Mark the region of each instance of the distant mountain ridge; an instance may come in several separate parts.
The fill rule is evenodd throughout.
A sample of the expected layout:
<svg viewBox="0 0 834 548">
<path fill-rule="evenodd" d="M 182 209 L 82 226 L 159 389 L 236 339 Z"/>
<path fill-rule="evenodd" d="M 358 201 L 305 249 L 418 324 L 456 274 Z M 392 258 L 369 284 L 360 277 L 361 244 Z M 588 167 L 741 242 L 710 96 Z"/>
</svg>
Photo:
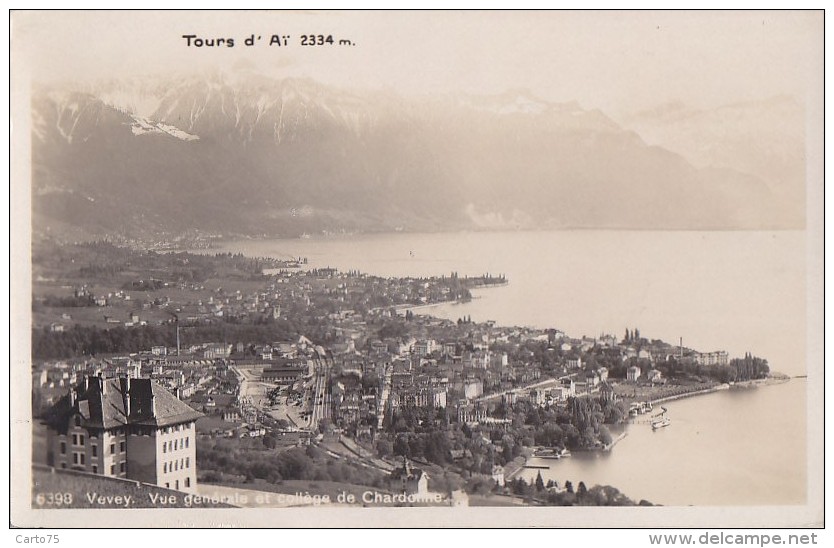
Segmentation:
<svg viewBox="0 0 834 548">
<path fill-rule="evenodd" d="M 680 103 L 666 104 L 654 109 L 627 116 L 623 122 L 639 133 L 647 143 L 663 147 L 684 157 L 697 168 L 723 168 L 748 173 L 767 182 L 778 199 L 789 212 L 787 216 L 797 218 L 804 217 L 805 199 L 805 111 L 802 104 L 791 96 L 782 95 L 760 100 L 730 104 L 711 109 L 694 109 Z"/>
<path fill-rule="evenodd" d="M 111 81 L 94 86 L 35 90 L 32 102 L 33 207 L 36 233 L 47 228 L 80 234 L 156 235 L 194 229 L 223 234 L 284 236 L 349 231 L 568 228 L 701 229 L 795 228 L 803 225 L 804 217 L 785 215 L 773 182 L 726 166 L 695 167 L 680 154 L 644 142 L 636 132 L 622 127 L 599 111 L 545 101 L 522 89 L 495 96 L 449 96 L 408 99 L 389 92 L 350 92 L 302 79 L 275 80 L 261 76 L 215 74 L 164 80 Z"/>
</svg>

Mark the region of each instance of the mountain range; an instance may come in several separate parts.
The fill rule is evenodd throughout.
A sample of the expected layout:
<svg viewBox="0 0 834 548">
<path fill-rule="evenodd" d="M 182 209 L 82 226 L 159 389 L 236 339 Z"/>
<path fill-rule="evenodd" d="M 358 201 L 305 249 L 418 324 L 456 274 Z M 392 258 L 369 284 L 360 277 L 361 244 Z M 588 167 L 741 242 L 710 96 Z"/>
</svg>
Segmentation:
<svg viewBox="0 0 834 548">
<path fill-rule="evenodd" d="M 127 237 L 149 237 L 195 230 L 224 235 L 278 236 L 367 231 L 416 231 L 563 228 L 688 229 L 778 229 L 804 227 L 803 121 L 800 107 L 787 98 L 706 112 L 674 105 L 636 114 L 619 123 L 597 110 L 543 100 L 523 88 L 492 96 L 455 95 L 408 97 L 389 91 L 350 91 L 303 79 L 273 79 L 255 74 L 214 74 L 173 78 L 140 78 L 83 85 L 53 85 L 36 88 L 32 95 L 32 185 L 34 232 L 95 237 L 110 233 Z"/>
</svg>

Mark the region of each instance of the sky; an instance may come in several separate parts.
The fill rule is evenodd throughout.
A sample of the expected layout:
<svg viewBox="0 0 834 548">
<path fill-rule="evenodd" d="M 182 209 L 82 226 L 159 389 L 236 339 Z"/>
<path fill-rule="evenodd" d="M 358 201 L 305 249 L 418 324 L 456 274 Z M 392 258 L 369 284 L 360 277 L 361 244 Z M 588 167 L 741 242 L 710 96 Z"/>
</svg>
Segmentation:
<svg viewBox="0 0 834 548">
<path fill-rule="evenodd" d="M 36 81 L 81 80 L 212 69 L 232 70 L 247 67 L 272 76 L 307 76 L 324 83 L 353 88 L 388 88 L 405 95 L 460 92 L 490 95 L 512 89 L 526 89 L 539 98 L 554 101 L 577 101 L 585 108 L 598 108 L 616 117 L 676 100 L 700 109 L 787 93 L 803 100 L 809 86 L 821 85 L 823 22 L 822 12 L 595 11 L 385 12 L 376 11 L 318 12 L 215 11 L 205 12 L 74 12 L 15 12 L 12 23 L 12 63 L 18 62 Z M 235 38 L 235 47 L 188 47 L 183 34 L 209 38 Z M 350 40 L 354 45 L 301 46 L 300 37 L 306 33 Z M 290 35 L 289 46 L 267 46 L 272 35 Z M 263 39 L 249 48 L 242 40 L 253 33 Z"/>
</svg>

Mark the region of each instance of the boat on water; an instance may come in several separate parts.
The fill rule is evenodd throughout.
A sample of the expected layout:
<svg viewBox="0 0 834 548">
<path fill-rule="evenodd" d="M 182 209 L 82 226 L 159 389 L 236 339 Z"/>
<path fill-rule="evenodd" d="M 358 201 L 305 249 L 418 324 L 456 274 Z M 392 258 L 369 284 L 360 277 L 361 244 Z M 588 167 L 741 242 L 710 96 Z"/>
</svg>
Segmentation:
<svg viewBox="0 0 834 548">
<path fill-rule="evenodd" d="M 572 454 L 565 448 L 539 448 L 534 451 L 533 456 L 537 458 L 550 459 L 558 459 L 568 457 Z"/>
<path fill-rule="evenodd" d="M 652 429 L 654 430 L 668 426 L 671 424 L 671 419 L 666 415 L 667 411 L 666 407 L 661 407 L 662 412 L 658 414 L 653 416 L 651 422 Z"/>
<path fill-rule="evenodd" d="M 665 416 L 663 416 L 652 420 L 651 425 L 654 430 L 668 426 L 671 424 L 671 419 Z"/>
</svg>

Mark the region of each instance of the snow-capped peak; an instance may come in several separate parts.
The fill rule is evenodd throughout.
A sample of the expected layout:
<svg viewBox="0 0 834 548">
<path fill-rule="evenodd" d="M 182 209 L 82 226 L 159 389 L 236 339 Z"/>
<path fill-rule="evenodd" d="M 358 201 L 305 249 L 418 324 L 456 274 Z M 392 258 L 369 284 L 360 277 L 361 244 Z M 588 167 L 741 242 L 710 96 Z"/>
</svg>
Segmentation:
<svg viewBox="0 0 834 548">
<path fill-rule="evenodd" d="M 151 133 L 165 133 L 181 140 L 188 141 L 199 140 L 198 136 L 190 134 L 180 129 L 173 126 L 153 121 L 135 115 L 131 117 L 133 121 L 131 125 L 131 130 L 134 135 L 141 135 Z"/>
</svg>

